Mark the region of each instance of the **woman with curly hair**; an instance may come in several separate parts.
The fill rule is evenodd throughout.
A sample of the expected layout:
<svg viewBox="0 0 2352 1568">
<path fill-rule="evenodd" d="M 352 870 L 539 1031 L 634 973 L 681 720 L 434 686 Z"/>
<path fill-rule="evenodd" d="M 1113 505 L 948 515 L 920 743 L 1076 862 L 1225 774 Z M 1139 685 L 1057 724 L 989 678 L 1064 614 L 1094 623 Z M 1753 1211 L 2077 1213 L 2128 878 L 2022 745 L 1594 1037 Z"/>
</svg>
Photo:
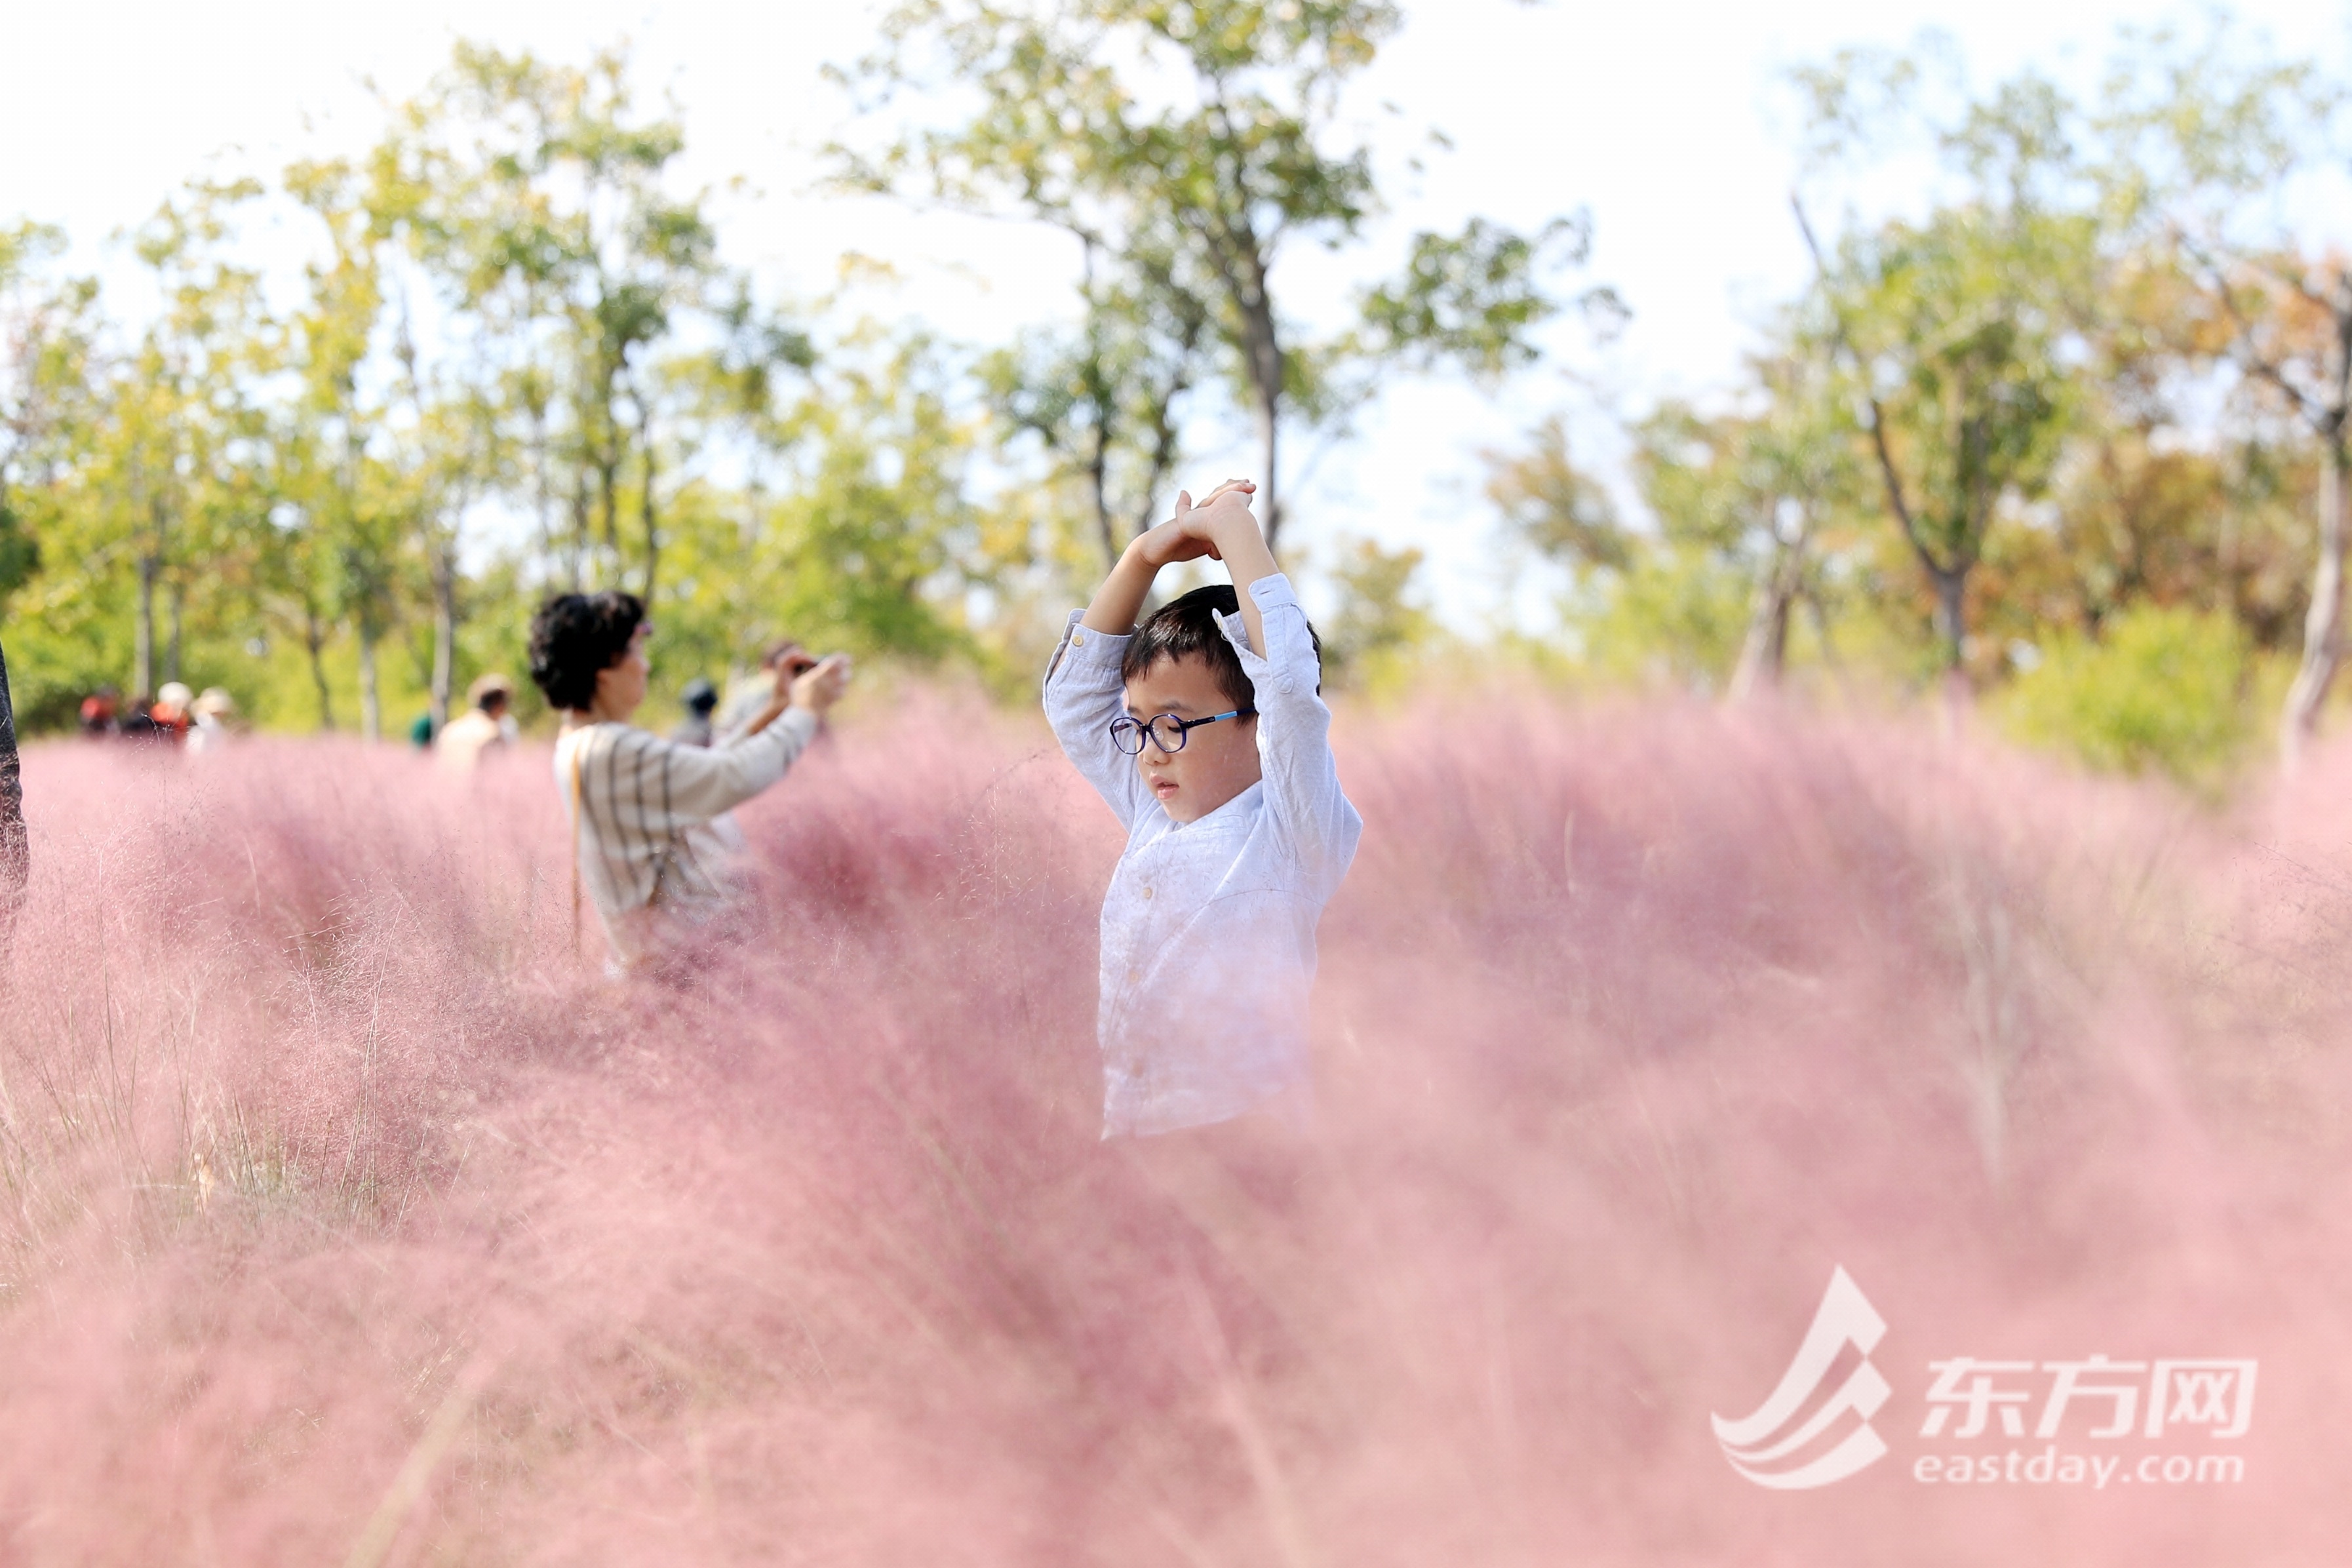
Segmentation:
<svg viewBox="0 0 2352 1568">
<path fill-rule="evenodd" d="M 788 679 L 779 677 L 769 700 L 741 731 L 708 748 L 678 744 L 629 722 L 646 696 L 650 670 L 645 649 L 650 628 L 643 602 L 631 594 L 552 595 L 534 616 L 530 637 L 530 676 L 563 720 L 554 766 L 572 820 L 577 884 L 595 904 L 617 968 L 637 967 L 697 927 L 706 926 L 733 902 L 726 868 L 742 843 L 727 812 L 779 781 L 815 734 L 820 718 L 846 689 L 850 661 L 837 653 Z"/>
</svg>

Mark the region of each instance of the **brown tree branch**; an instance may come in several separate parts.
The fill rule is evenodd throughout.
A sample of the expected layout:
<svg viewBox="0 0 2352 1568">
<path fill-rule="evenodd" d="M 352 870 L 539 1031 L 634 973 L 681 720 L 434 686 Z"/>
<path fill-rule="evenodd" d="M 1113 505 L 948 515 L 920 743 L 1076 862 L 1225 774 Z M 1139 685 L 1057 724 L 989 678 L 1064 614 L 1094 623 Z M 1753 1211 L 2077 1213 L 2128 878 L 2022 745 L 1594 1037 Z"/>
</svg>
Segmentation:
<svg viewBox="0 0 2352 1568">
<path fill-rule="evenodd" d="M 2175 243 L 2192 258 L 2202 273 L 2204 285 L 2230 317 L 2238 348 L 2234 356 L 2243 370 L 2271 384 L 2285 396 L 2296 412 L 2324 434 L 2326 423 L 2326 411 L 2285 374 L 2284 365 L 2254 349 L 2255 326 L 2238 303 L 2224 267 L 2219 258 L 2182 229 L 2174 228 Z M 2340 331 L 2352 331 L 2352 315 L 2288 281 L 2288 286 L 2329 311 Z M 2252 262 L 2245 262 L 2259 271 L 2268 270 Z"/>
<path fill-rule="evenodd" d="M 1831 298 L 1834 341 L 1857 375 L 1870 416 L 1869 430 L 1890 507 L 1905 536 L 1923 567 L 1937 581 L 1958 570 L 1937 562 L 1916 524 L 1886 437 L 1883 407 L 1870 384 L 1867 369 L 1853 344 L 1843 307 Z M 1825 257 L 1799 196 L 1792 191 L 1789 199 L 1800 230 L 1815 264 L 1818 276 L 1826 287 L 1829 273 Z"/>
</svg>

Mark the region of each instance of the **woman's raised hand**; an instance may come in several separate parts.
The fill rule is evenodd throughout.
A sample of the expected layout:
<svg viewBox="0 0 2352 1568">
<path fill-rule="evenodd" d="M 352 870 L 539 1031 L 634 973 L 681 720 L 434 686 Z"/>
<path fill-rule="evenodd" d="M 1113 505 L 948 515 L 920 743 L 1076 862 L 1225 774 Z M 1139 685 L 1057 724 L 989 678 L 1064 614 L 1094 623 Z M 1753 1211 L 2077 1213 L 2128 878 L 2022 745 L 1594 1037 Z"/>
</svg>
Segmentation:
<svg viewBox="0 0 2352 1568">
<path fill-rule="evenodd" d="M 842 698 L 850 679 L 851 662 L 847 655 L 835 653 L 808 668 L 792 680 L 790 689 L 791 705 L 805 708 L 821 715 Z"/>
</svg>

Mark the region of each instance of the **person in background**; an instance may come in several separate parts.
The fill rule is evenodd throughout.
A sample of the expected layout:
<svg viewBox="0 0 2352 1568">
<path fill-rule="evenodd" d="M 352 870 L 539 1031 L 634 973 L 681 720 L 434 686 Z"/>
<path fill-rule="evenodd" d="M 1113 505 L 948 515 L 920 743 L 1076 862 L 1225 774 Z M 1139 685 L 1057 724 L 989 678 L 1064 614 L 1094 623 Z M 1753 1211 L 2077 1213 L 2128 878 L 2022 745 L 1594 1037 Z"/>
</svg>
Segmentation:
<svg viewBox="0 0 2352 1568">
<path fill-rule="evenodd" d="M 145 742 L 154 741 L 158 735 L 158 727 L 152 716 L 154 700 L 142 691 L 131 699 L 115 732 L 126 739 Z"/>
<path fill-rule="evenodd" d="M 716 738 L 741 734 L 750 719 L 763 709 L 780 680 L 787 685 L 818 662 L 799 641 L 787 637 L 771 644 L 761 658 L 761 674 L 733 689 L 713 722 Z"/>
<path fill-rule="evenodd" d="M 184 683 L 175 680 L 167 682 L 161 688 L 150 713 L 158 738 L 177 745 L 184 741 L 191 723 L 191 710 L 194 700 L 193 690 Z"/>
<path fill-rule="evenodd" d="M 493 673 L 478 677 L 468 689 L 468 711 L 446 725 L 432 745 L 437 763 L 450 773 L 471 773 L 487 755 L 509 746 L 517 731 L 509 710 L 513 687 L 506 676 Z"/>
<path fill-rule="evenodd" d="M 682 744 L 707 747 L 712 744 L 716 733 L 711 715 L 718 703 L 718 692 L 708 679 L 697 676 L 682 691 L 681 699 L 688 716 L 672 731 L 671 739 Z"/>
<path fill-rule="evenodd" d="M 4 651 L 0 651 L 0 963 L 5 961 L 12 946 L 15 921 L 24 897 L 29 871 L 29 844 L 23 816 L 20 764 Z"/>
<path fill-rule="evenodd" d="M 79 708 L 79 729 L 84 737 L 101 738 L 118 734 L 120 726 L 120 693 L 116 688 L 106 684 L 84 698 Z"/>
<path fill-rule="evenodd" d="M 642 600 L 626 593 L 554 595 L 538 611 L 529 635 L 532 679 L 564 717 L 553 769 L 572 824 L 576 889 L 593 900 L 612 949 L 614 972 L 638 967 L 714 929 L 738 905 L 730 866 L 743 841 L 727 813 L 780 781 L 816 732 L 818 719 L 845 690 L 850 672 L 847 657 L 835 654 L 787 681 L 779 670 L 766 701 L 739 735 L 724 736 L 708 749 L 663 740 L 628 722 L 645 698 L 650 669 L 644 649 L 650 631 Z"/>
<path fill-rule="evenodd" d="M 229 727 L 235 717 L 236 705 L 226 689 L 213 686 L 197 696 L 191 710 L 192 721 L 185 745 L 192 754 L 214 753 L 226 746 L 231 732 Z"/>
</svg>

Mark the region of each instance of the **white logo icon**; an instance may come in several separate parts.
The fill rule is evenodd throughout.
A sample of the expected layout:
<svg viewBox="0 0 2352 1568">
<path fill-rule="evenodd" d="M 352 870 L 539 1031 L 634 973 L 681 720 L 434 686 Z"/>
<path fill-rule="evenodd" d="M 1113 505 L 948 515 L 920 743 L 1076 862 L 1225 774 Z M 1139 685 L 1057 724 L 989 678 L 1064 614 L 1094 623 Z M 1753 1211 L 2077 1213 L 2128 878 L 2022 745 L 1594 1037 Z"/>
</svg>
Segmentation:
<svg viewBox="0 0 2352 1568">
<path fill-rule="evenodd" d="M 1867 1358 L 1885 1332 L 1885 1323 L 1842 1267 L 1837 1268 L 1796 1356 L 1773 1392 L 1755 1412 L 1736 1421 L 1711 1415 L 1714 1430 L 1730 1465 L 1748 1479 L 1774 1489 L 1809 1489 L 1846 1479 L 1882 1458 L 1888 1448 L 1868 1423 L 1892 1394 L 1890 1386 Z M 1853 1428 L 1818 1457 L 1803 1458 L 1850 1413 Z M 1852 1369 L 1824 1399 L 1822 1394 L 1851 1344 L 1855 1350 Z"/>
</svg>

